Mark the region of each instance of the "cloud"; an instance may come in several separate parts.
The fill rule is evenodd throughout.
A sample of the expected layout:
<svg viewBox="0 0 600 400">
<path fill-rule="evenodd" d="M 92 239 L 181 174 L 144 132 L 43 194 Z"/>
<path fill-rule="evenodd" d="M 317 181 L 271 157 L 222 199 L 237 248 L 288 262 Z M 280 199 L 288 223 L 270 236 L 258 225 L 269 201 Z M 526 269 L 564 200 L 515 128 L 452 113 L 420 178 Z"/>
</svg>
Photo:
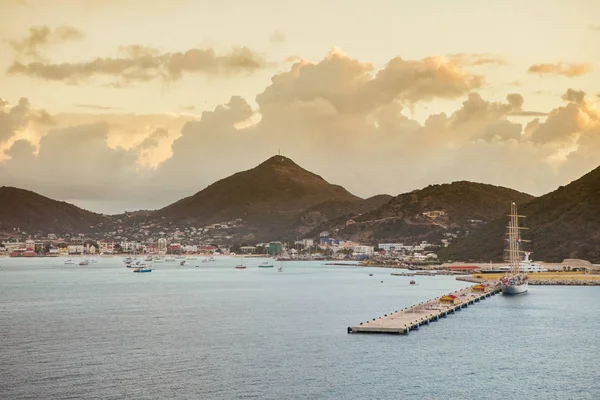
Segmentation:
<svg viewBox="0 0 600 400">
<path fill-rule="evenodd" d="M 486 54 L 473 53 L 469 54 L 465 53 L 448 54 L 448 58 L 465 66 L 478 66 L 489 65 L 504 66 L 509 64 L 502 58 L 494 55 Z"/>
<path fill-rule="evenodd" d="M 163 139 L 168 138 L 169 134 L 164 128 L 157 129 L 151 134 L 142 141 L 136 148 L 141 151 L 157 147 L 159 144 L 159 140 Z"/>
<path fill-rule="evenodd" d="M 567 105 L 556 108 L 549 113 L 548 117 L 544 123 L 539 125 L 530 135 L 531 141 L 537 143 L 567 142 L 575 139 L 576 135 L 580 135 L 600 128 L 600 115 L 591 102 L 586 99 L 585 92 L 572 89 L 568 89 L 562 97 L 562 99 L 569 102 Z"/>
<path fill-rule="evenodd" d="M 106 106 L 93 104 L 75 104 L 76 107 L 81 108 L 93 110 L 112 110 L 119 109 L 116 107 Z"/>
<path fill-rule="evenodd" d="M 5 144 L 9 142 L 21 133 L 35 126 L 43 126 L 52 125 L 54 122 L 53 118 L 44 110 L 32 109 L 28 98 L 21 98 L 17 104 L 13 106 L 0 97 L 0 150 L 5 149 Z M 0 153 L 0 159 L 2 158 Z"/>
<path fill-rule="evenodd" d="M 105 204 L 97 209 L 107 210 L 116 198 L 121 203 L 113 209 L 157 208 L 194 193 L 221 178 L 255 166 L 277 152 L 278 148 L 303 167 L 364 197 L 380 193 L 402 193 L 431 184 L 465 179 L 505 186 L 540 195 L 574 179 L 600 164 L 600 117 L 598 111 L 581 90 L 569 89 L 563 95 L 564 103 L 547 113 L 526 110 L 527 98 L 519 93 L 508 93 L 503 101 L 490 101 L 476 91 L 483 79 L 464 70 L 461 64 L 448 58 L 427 57 L 421 60 L 393 59 L 380 70 L 335 50 L 317 62 L 302 60 L 293 63 L 287 70 L 274 75 L 269 85 L 256 95 L 256 110 L 241 96 L 231 96 L 227 102 L 197 116 L 188 115 L 70 114 L 50 115 L 55 125 L 43 126 L 36 122 L 27 129 L 17 128 L 18 133 L 38 129 L 42 132 L 35 137 L 13 136 L 0 161 L 1 183 L 25 187 L 61 199 L 77 199 L 78 204 Z M 430 114 L 423 123 L 412 119 L 410 109 L 414 104 L 443 98 L 462 99 L 462 103 L 452 112 Z M 11 113 L 14 108 L 4 105 L 1 112 Z M 27 101 L 20 109 L 32 110 Z"/>
<path fill-rule="evenodd" d="M 569 88 L 562 97 L 563 100 L 576 103 L 583 103 L 586 96 L 585 92 L 580 90 L 576 90 Z"/>
<path fill-rule="evenodd" d="M 53 29 L 44 25 L 42 26 L 35 26 L 30 28 L 28 36 L 18 41 L 11 41 L 10 43 L 18 56 L 39 60 L 43 60 L 43 56 L 38 52 L 42 48 L 52 44 L 58 44 L 69 41 L 80 40 L 86 36 L 79 30 L 71 26 L 65 25 L 59 26 Z"/>
<path fill-rule="evenodd" d="M 158 79 L 171 80 L 179 80 L 184 74 L 199 73 L 214 76 L 229 76 L 239 74 L 251 74 L 270 66 L 266 59 L 260 54 L 245 47 L 237 48 L 224 55 L 217 55 L 213 49 L 190 49 L 184 52 L 164 53 L 158 54 L 155 49 L 134 45 L 121 48 L 122 57 L 97 58 L 89 61 L 79 62 L 49 63 L 40 61 L 25 63 L 15 61 L 8 69 L 8 73 L 14 75 L 18 74 L 51 81 L 59 81 L 75 85 L 86 81 L 96 76 L 102 76 L 119 79 L 111 84 L 119 86 L 140 82 L 145 82 Z"/>
<path fill-rule="evenodd" d="M 555 63 L 546 63 L 542 64 L 536 64 L 529 66 L 528 73 L 536 74 L 541 75 L 561 75 L 569 77 L 576 77 L 584 75 L 594 70 L 592 65 L 588 63 L 575 63 L 571 64 Z"/>
<path fill-rule="evenodd" d="M 272 43 L 284 43 L 286 39 L 285 35 L 281 32 L 277 30 L 269 37 L 269 41 Z"/>
</svg>

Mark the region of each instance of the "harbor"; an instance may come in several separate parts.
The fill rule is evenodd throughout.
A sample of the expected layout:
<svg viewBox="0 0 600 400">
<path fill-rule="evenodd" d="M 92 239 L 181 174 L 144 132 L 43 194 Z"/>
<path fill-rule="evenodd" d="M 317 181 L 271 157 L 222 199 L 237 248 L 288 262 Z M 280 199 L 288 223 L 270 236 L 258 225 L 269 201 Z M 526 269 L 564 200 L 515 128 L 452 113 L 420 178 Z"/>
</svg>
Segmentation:
<svg viewBox="0 0 600 400">
<path fill-rule="evenodd" d="M 417 330 L 421 327 L 437 321 L 497 294 L 501 292 L 501 288 L 499 284 L 488 285 L 482 284 L 477 284 L 412 306 L 401 310 L 398 310 L 371 320 L 359 323 L 357 326 L 351 326 L 347 328 L 347 333 L 375 333 L 408 335 L 412 331 Z"/>
</svg>

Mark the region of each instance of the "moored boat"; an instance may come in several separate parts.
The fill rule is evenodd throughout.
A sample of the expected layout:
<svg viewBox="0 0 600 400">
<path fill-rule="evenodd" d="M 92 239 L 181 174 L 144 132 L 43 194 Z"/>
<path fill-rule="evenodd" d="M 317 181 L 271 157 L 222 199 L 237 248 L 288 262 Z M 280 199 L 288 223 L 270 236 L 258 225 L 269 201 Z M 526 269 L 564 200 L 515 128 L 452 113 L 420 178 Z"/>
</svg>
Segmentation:
<svg viewBox="0 0 600 400">
<path fill-rule="evenodd" d="M 519 227 L 518 220 L 519 217 L 524 217 L 518 215 L 516 203 L 512 202 L 509 224 L 507 228 L 507 234 L 508 248 L 510 267 L 510 272 L 500 280 L 503 295 L 504 294 L 509 295 L 522 294 L 528 292 L 528 280 L 527 273 L 521 273 L 521 253 L 520 246 L 522 241 L 520 235 L 520 230 L 525 229 Z"/>
<path fill-rule="evenodd" d="M 265 262 L 262 263 L 257 267 L 262 268 L 273 268 L 274 266 L 273 264 L 265 261 Z"/>
</svg>

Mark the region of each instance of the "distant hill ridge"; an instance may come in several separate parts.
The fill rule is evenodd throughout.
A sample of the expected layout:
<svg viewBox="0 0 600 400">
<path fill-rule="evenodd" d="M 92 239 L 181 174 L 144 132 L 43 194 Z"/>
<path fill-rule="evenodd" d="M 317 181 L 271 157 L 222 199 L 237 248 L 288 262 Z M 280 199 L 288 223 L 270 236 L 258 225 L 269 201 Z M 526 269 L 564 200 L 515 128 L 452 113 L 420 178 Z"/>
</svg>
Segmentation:
<svg viewBox="0 0 600 400">
<path fill-rule="evenodd" d="M 87 232 L 93 231 L 92 226 L 96 228 L 101 224 L 108 224 L 111 220 L 103 215 L 84 210 L 66 202 L 54 200 L 31 191 L 13 187 L 1 186 L 0 191 L 0 232 L 12 232 L 14 228 L 31 233 L 43 232 L 60 234 L 64 233 Z"/>
<path fill-rule="evenodd" d="M 431 185 L 426 188 L 399 195 L 369 212 L 354 216 L 350 222 L 345 219 L 336 219 L 326 222 L 311 233 L 318 235 L 318 231 L 335 231 L 335 235 L 347 239 L 363 242 L 377 243 L 386 242 L 412 243 L 424 240 L 431 242 L 442 240 L 445 233 L 470 230 L 475 226 L 488 222 L 501 215 L 510 201 L 514 200 L 525 203 L 533 199 L 533 196 L 510 189 L 493 185 L 463 181 L 447 184 Z"/>
<path fill-rule="evenodd" d="M 517 201 L 519 214 L 527 216 L 522 221 L 523 226 L 530 228 L 523 232 L 523 237 L 531 241 L 529 248 L 533 253 L 533 259 L 551 262 L 559 262 L 566 258 L 575 258 L 600 263 L 600 166 L 577 180 L 552 192 L 526 203 Z M 503 214 L 485 227 L 473 232 L 470 236 L 448 247 L 442 254 L 446 258 L 464 260 L 490 261 L 490 259 L 499 260 L 503 259 L 505 226 L 508 218 Z M 505 208 L 507 212 L 510 207 L 508 202 Z"/>
</svg>

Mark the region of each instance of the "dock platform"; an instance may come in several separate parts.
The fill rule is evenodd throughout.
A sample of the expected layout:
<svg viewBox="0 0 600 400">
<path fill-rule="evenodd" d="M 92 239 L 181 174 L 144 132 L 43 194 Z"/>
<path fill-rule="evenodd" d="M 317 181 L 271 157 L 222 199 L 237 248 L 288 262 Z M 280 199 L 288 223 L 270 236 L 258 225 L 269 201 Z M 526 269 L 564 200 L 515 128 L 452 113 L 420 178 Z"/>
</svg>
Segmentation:
<svg viewBox="0 0 600 400">
<path fill-rule="evenodd" d="M 408 335 L 411 331 L 418 330 L 421 326 L 430 324 L 448 316 L 478 302 L 501 292 L 500 284 L 499 285 L 489 286 L 485 292 L 474 292 L 472 286 L 415 305 L 402 310 L 398 310 L 371 320 L 347 328 L 347 333 L 373 333 L 396 334 Z M 448 295 L 452 295 L 456 296 L 456 304 L 441 304 L 440 299 Z"/>
</svg>

